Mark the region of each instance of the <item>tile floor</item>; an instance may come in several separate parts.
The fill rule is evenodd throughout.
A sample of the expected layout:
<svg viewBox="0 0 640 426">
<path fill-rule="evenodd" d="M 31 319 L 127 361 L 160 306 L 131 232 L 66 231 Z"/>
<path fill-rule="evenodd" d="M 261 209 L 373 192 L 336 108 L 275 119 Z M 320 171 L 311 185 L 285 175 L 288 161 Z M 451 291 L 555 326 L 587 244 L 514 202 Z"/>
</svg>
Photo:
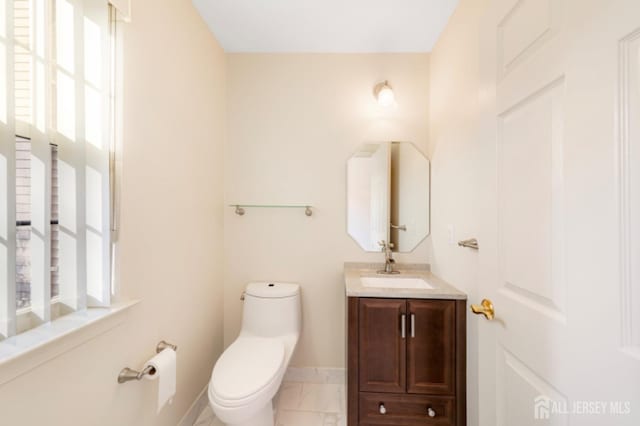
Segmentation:
<svg viewBox="0 0 640 426">
<path fill-rule="evenodd" d="M 346 426 L 346 395 L 345 386 L 341 384 L 325 384 L 290 382 L 284 382 L 274 400 L 274 409 L 276 421 L 276 426 Z M 224 426 L 215 416 L 208 405 L 200 415 L 193 426 Z"/>
</svg>

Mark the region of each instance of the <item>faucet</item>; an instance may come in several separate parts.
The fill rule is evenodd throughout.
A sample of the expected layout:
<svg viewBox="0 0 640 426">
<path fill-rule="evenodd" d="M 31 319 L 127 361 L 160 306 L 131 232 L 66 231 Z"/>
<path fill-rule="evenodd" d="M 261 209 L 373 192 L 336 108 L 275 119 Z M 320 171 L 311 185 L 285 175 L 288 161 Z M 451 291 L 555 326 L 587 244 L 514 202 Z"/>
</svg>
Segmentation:
<svg viewBox="0 0 640 426">
<path fill-rule="evenodd" d="M 392 268 L 396 261 L 392 257 L 392 248 L 394 247 L 393 243 L 389 243 L 383 240 L 378 243 L 381 247 L 381 251 L 385 253 L 385 265 L 384 270 L 377 271 L 378 274 L 397 274 L 401 272 L 396 271 Z"/>
</svg>

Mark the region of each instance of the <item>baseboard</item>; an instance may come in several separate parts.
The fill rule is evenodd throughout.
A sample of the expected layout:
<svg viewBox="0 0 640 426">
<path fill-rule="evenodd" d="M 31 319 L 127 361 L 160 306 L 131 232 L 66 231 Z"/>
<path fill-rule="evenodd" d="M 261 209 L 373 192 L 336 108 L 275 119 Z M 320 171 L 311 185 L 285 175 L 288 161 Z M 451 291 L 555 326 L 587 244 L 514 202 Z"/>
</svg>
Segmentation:
<svg viewBox="0 0 640 426">
<path fill-rule="evenodd" d="M 346 384 L 346 369 L 342 368 L 312 367 L 291 367 L 288 368 L 283 380 L 286 382 L 299 382 L 319 384 Z"/>
<path fill-rule="evenodd" d="M 200 414 L 207 405 L 209 403 L 207 391 L 209 384 L 208 382 L 207 384 L 200 393 L 178 424 L 178 426 L 192 426 L 195 422 Z"/>
</svg>

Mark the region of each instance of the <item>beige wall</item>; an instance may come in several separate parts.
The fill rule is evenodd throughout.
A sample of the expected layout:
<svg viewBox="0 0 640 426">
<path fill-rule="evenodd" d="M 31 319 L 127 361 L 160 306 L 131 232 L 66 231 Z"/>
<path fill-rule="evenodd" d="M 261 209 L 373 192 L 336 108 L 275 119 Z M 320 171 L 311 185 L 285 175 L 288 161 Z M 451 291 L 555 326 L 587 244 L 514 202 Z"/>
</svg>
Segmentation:
<svg viewBox="0 0 640 426">
<path fill-rule="evenodd" d="M 124 178 L 122 188 L 121 240 L 121 286 L 125 296 L 143 300 L 129 314 L 122 325 L 77 347 L 0 387 L 0 423 L 8 425 L 175 425 L 208 381 L 213 364 L 221 351 L 223 341 L 222 286 L 222 166 L 225 123 L 225 56 L 189 1 L 166 1 L 160 6 L 153 0 L 136 0 L 134 4 L 133 22 L 124 26 Z M 154 353 L 155 344 L 163 338 L 178 344 L 178 393 L 173 404 L 156 415 L 154 383 L 146 382 L 118 385 L 115 377 L 124 366 L 138 367 Z"/>
<path fill-rule="evenodd" d="M 297 282 L 302 285 L 303 311 L 303 332 L 293 366 L 344 367 L 344 292 L 342 272 L 343 261 L 383 261 L 382 253 L 364 253 L 346 233 L 345 190 L 346 160 L 365 141 L 403 140 L 412 141 L 425 152 L 428 146 L 429 82 L 429 56 L 425 54 L 228 54 L 228 142 L 225 157 L 225 203 L 265 203 L 308 202 L 315 206 L 314 215 L 308 219 L 301 210 L 249 209 L 242 218 L 234 214 L 232 208 L 225 208 L 225 345 L 231 344 L 239 330 L 242 306 L 239 297 L 246 283 L 253 280 L 276 280 Z M 371 93 L 374 84 L 387 78 L 396 93 L 398 108 L 389 112 L 379 109 Z M 396 256 L 399 261 L 429 262 L 429 241 L 422 243 L 413 253 Z"/>
<path fill-rule="evenodd" d="M 468 294 L 470 302 L 474 303 L 481 298 L 477 293 L 477 252 L 457 247 L 457 241 L 478 236 L 480 225 L 477 218 L 483 202 L 477 185 L 480 167 L 496 167 L 492 164 L 482 164 L 477 160 L 482 157 L 478 140 L 480 116 L 479 49 L 480 22 L 487 0 L 461 0 L 457 8 L 431 54 L 430 153 L 432 160 L 432 271 Z M 471 315 L 468 319 L 468 410 L 469 424 L 477 424 L 478 366 L 477 318 Z M 453 242 L 450 242 L 449 231 L 453 229 Z"/>
</svg>

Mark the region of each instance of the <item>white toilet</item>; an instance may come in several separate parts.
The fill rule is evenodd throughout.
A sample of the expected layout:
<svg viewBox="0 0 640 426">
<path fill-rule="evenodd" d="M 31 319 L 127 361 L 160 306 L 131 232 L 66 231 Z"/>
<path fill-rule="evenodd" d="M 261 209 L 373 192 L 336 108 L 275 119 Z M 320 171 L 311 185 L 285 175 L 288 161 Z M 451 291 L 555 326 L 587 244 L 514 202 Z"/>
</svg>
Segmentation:
<svg viewBox="0 0 640 426">
<path fill-rule="evenodd" d="M 214 366 L 208 392 L 210 404 L 218 419 L 230 426 L 274 426 L 272 399 L 278 390 L 299 338 L 301 327 L 300 287 L 296 284 L 259 282 L 248 284 L 245 291 L 244 306 L 241 331 L 238 337 L 224 352 Z"/>
</svg>

